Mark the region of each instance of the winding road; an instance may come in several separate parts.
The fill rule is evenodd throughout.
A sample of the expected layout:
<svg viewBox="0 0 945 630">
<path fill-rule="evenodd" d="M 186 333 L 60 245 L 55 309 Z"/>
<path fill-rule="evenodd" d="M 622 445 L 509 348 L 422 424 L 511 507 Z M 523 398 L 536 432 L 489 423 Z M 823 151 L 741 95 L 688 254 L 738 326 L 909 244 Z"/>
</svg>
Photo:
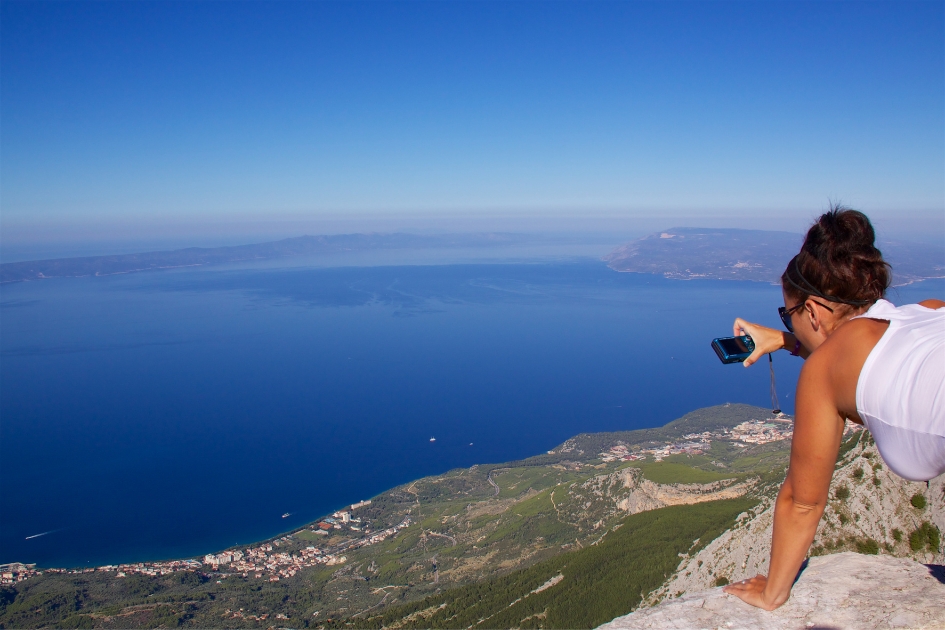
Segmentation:
<svg viewBox="0 0 945 630">
<path fill-rule="evenodd" d="M 454 547 L 458 544 L 454 537 L 448 535 L 435 532 L 429 530 L 425 530 L 427 534 L 433 536 L 445 538 L 451 541 L 451 542 Z"/>
<path fill-rule="evenodd" d="M 494 470 L 488 474 L 487 480 L 494 489 L 494 496 L 497 497 L 500 492 L 500 488 L 497 483 L 493 481 L 492 476 Z"/>
</svg>

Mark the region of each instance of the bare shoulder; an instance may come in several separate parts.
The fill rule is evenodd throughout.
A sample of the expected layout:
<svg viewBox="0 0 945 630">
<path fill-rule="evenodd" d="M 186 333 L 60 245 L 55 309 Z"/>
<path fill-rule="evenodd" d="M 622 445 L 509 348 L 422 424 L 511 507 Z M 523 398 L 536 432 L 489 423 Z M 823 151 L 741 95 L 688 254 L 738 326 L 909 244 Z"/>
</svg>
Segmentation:
<svg viewBox="0 0 945 630">
<path fill-rule="evenodd" d="M 945 307 L 945 301 L 940 300 L 936 299 L 929 299 L 918 303 L 920 305 L 927 308 L 936 310 Z"/>
<path fill-rule="evenodd" d="M 802 371 L 809 371 L 808 378 L 822 383 L 821 393 L 834 404 L 840 416 L 858 420 L 856 409 L 856 386 L 861 371 L 870 353 L 888 328 L 888 321 L 861 318 L 848 321 L 841 326 L 811 355 Z"/>
<path fill-rule="evenodd" d="M 856 318 L 843 324 L 818 348 L 818 352 L 822 351 L 825 359 L 829 357 L 831 361 L 845 357 L 850 358 L 862 355 L 863 361 L 888 328 L 888 321 L 865 318 Z"/>
</svg>

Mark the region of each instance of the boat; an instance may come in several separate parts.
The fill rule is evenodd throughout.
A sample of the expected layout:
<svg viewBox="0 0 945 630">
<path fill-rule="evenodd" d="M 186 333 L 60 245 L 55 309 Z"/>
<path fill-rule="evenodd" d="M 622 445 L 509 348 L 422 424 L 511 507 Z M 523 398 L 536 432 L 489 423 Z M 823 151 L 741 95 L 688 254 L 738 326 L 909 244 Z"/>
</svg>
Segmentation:
<svg viewBox="0 0 945 630">
<path fill-rule="evenodd" d="M 431 443 L 436 441 L 436 438 L 435 437 L 431 437 L 429 441 L 431 442 Z"/>
<path fill-rule="evenodd" d="M 282 516 L 283 519 L 288 517 L 292 514 L 290 513 L 284 513 Z"/>
</svg>

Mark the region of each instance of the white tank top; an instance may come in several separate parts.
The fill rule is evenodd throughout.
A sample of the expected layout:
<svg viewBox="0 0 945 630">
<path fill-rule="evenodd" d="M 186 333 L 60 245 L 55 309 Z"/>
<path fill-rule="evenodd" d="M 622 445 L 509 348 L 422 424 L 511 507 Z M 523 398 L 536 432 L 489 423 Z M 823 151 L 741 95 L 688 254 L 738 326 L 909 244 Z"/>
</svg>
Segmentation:
<svg viewBox="0 0 945 630">
<path fill-rule="evenodd" d="M 889 321 L 888 328 L 870 353 L 859 375 L 856 391 L 857 412 L 875 440 L 878 450 L 892 471 L 904 478 L 916 481 L 929 480 L 945 472 L 945 308 L 934 310 L 915 304 L 898 307 L 881 298 L 865 313 L 856 317 Z"/>
</svg>

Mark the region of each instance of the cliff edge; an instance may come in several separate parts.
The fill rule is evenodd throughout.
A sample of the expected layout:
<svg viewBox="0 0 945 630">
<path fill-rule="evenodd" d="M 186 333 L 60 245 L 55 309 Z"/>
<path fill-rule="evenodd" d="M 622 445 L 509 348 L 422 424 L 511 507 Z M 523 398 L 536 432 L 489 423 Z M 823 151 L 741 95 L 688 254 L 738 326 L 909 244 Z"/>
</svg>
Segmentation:
<svg viewBox="0 0 945 630">
<path fill-rule="evenodd" d="M 718 588 L 688 594 L 616 619 L 599 627 L 608 630 L 683 628 L 722 628 L 735 630 L 741 628 L 795 629 L 807 627 L 836 628 L 945 628 L 945 567 L 938 565 L 924 565 L 909 559 L 844 552 L 837 554 L 812 558 L 794 586 L 790 600 L 779 609 L 769 612 L 748 605 Z"/>
</svg>

